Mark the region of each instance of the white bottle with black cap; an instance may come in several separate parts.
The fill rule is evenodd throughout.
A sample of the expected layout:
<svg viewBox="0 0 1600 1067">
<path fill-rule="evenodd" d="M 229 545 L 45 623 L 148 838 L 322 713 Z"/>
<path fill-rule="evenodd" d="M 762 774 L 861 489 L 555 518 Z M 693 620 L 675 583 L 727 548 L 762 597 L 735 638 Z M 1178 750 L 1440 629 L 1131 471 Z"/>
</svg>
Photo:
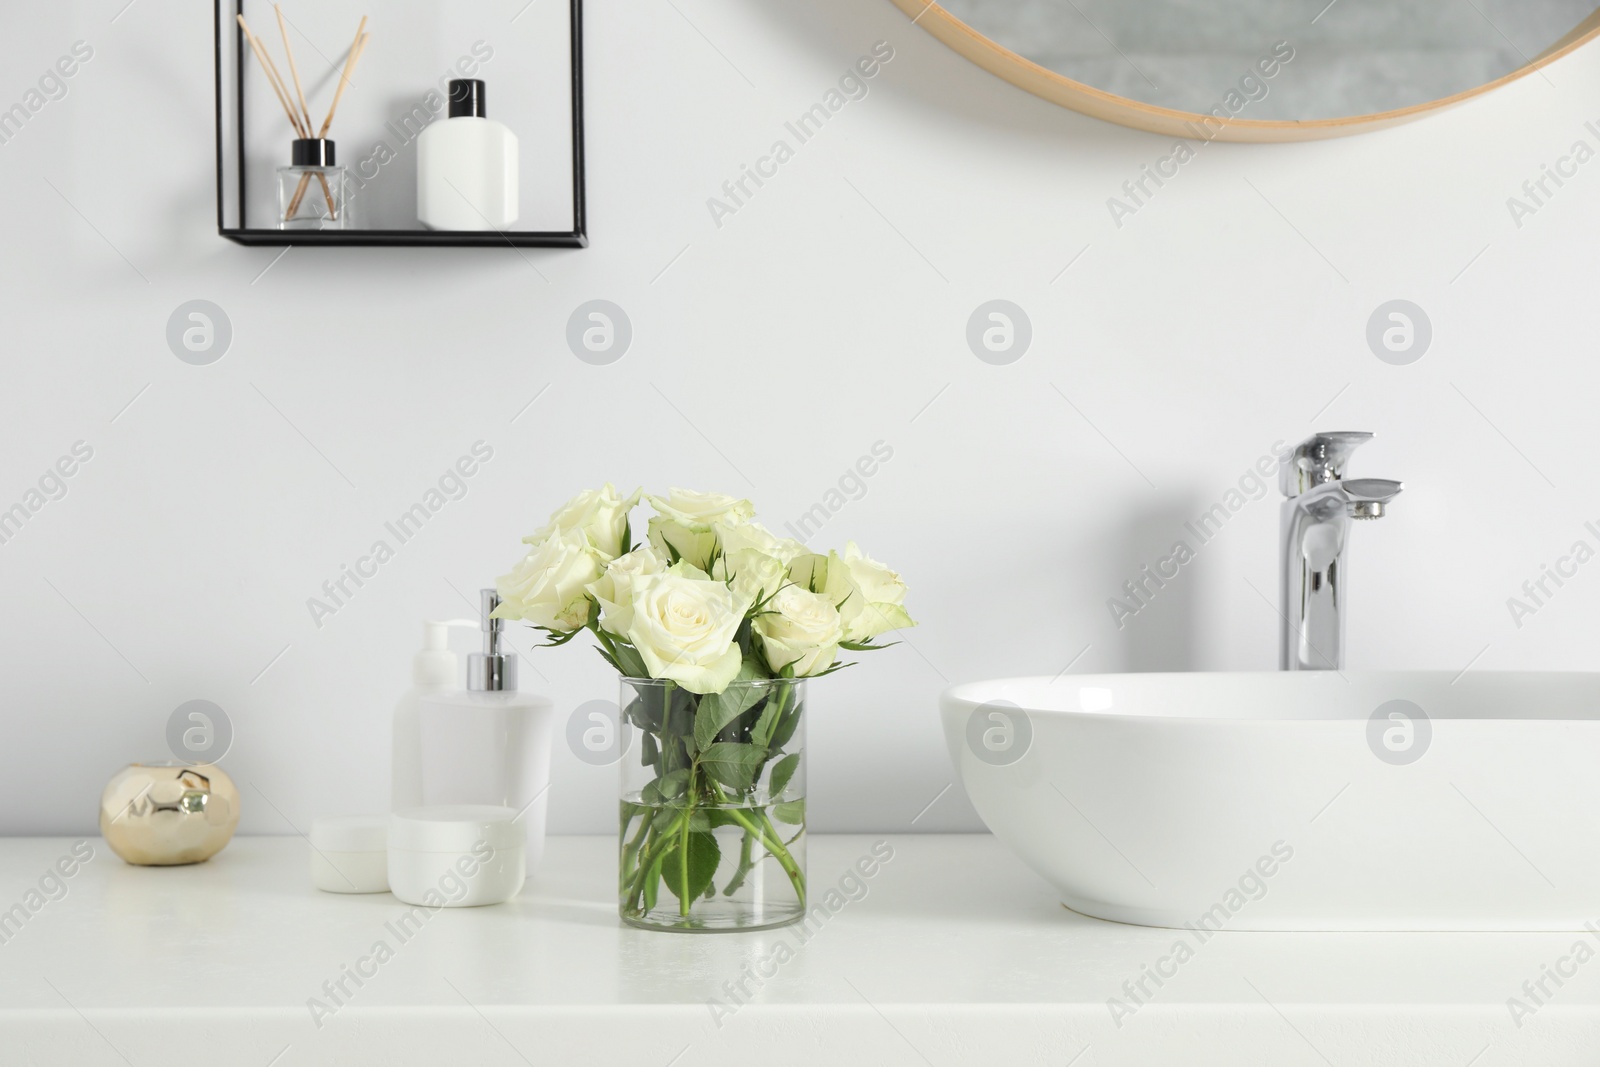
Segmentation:
<svg viewBox="0 0 1600 1067">
<path fill-rule="evenodd" d="M 418 137 L 418 220 L 426 227 L 438 230 L 504 230 L 516 222 L 519 212 L 518 139 L 506 126 L 487 117 L 484 82 L 476 79 L 454 79 L 449 82 L 448 118 L 429 124 Z"/>
</svg>

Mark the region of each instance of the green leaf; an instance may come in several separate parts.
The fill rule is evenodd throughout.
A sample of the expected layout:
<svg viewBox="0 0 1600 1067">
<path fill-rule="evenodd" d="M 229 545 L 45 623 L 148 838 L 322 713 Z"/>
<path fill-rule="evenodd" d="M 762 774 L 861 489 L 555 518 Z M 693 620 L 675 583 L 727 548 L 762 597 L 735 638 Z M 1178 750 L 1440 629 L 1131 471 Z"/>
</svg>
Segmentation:
<svg viewBox="0 0 1600 1067">
<path fill-rule="evenodd" d="M 700 755 L 699 764 L 714 781 L 740 792 L 749 790 L 756 774 L 766 757 L 766 750 L 756 745 L 727 742 L 718 742 L 710 745 Z"/>
<path fill-rule="evenodd" d="M 803 825 L 805 816 L 805 799 L 801 799 L 775 805 L 772 810 L 774 818 L 781 822 L 792 825 Z"/>
<path fill-rule="evenodd" d="M 769 780 L 769 796 L 775 798 L 781 796 L 784 790 L 798 767 L 801 758 L 799 753 L 794 753 L 784 757 L 773 766 Z"/>
<path fill-rule="evenodd" d="M 536 647 L 558 647 L 572 641 L 576 636 L 584 631 L 583 627 L 567 631 L 559 630 L 547 627 L 533 627 L 547 635 L 548 639 Z"/>
<path fill-rule="evenodd" d="M 647 687 L 637 691 L 635 696 L 627 702 L 626 711 L 628 719 L 638 728 L 648 733 L 660 733 L 663 724 L 665 703 L 657 687 Z"/>
<path fill-rule="evenodd" d="M 747 660 L 742 666 L 738 677 L 721 694 L 708 694 L 701 697 L 694 724 L 694 734 L 697 747 L 702 750 L 710 746 L 724 729 L 755 704 L 764 695 L 761 687 L 736 684 L 754 677 L 751 663 Z"/>
<path fill-rule="evenodd" d="M 781 698 L 778 693 L 772 693 L 769 697 L 757 721 L 751 731 L 751 742 L 764 747 L 771 747 L 771 737 L 780 716 Z"/>
<path fill-rule="evenodd" d="M 711 745 L 722 730 L 738 717 L 737 697 L 725 700 L 723 694 L 707 694 L 700 697 L 694 720 L 694 739 L 697 749 L 703 750 Z"/>
<path fill-rule="evenodd" d="M 767 702 L 759 718 L 752 728 L 751 739 L 754 743 L 773 750 L 781 747 L 781 743 L 774 743 L 773 738 L 790 699 L 796 694 L 797 690 L 790 686 L 775 686 L 768 690 Z"/>
<path fill-rule="evenodd" d="M 720 862 L 720 850 L 713 833 L 692 831 L 666 851 L 661 866 L 661 875 L 670 892 L 680 900 L 695 900 L 705 895 Z"/>
<path fill-rule="evenodd" d="M 613 642 L 612 646 L 616 659 L 616 665 L 620 672 L 630 677 L 648 677 L 648 670 L 639 652 L 631 644 L 618 640 Z"/>
<path fill-rule="evenodd" d="M 856 661 L 840 661 L 833 664 L 825 670 L 815 675 L 807 676 L 813 678 L 822 678 L 837 672 L 856 665 Z"/>
<path fill-rule="evenodd" d="M 654 735 L 645 732 L 642 737 L 641 754 L 641 766 L 656 766 L 660 760 L 660 751 Z"/>
<path fill-rule="evenodd" d="M 669 773 L 675 771 L 688 768 L 691 761 L 686 753 L 682 739 L 673 737 L 664 734 L 662 738 L 662 758 L 658 770 Z"/>
<path fill-rule="evenodd" d="M 799 725 L 803 708 L 802 704 L 797 703 L 787 711 L 780 721 L 769 742 L 768 747 L 774 750 L 782 749 L 793 737 Z"/>
<path fill-rule="evenodd" d="M 645 785 L 641 792 L 641 800 L 645 805 L 658 806 L 663 802 L 681 796 L 688 785 L 689 773 L 688 769 L 680 769 L 655 779 Z"/>
</svg>

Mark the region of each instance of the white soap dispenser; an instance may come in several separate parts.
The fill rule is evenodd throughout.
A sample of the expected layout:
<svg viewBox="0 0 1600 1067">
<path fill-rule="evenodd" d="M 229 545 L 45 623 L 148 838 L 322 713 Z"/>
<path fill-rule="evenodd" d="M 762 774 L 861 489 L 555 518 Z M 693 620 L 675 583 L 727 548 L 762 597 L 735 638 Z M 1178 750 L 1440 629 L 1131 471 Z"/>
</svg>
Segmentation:
<svg viewBox="0 0 1600 1067">
<path fill-rule="evenodd" d="M 422 697 L 460 691 L 459 658 L 448 648 L 449 628 L 454 627 L 477 629 L 479 624 L 470 620 L 424 621 L 422 648 L 413 655 L 412 687 L 397 704 L 393 714 L 391 780 L 391 811 L 423 804 L 423 763 L 421 749 L 420 710 Z"/>
<path fill-rule="evenodd" d="M 531 870 L 542 855 L 553 729 L 553 705 L 548 698 L 516 689 L 516 653 L 502 648 L 503 620 L 490 618 L 500 600 L 492 588 L 480 591 L 482 617 L 476 625 L 482 632 L 484 650 L 469 657 L 466 690 L 445 686 L 418 688 L 415 708 L 396 717 L 394 814 L 438 819 L 440 809 L 473 808 L 473 823 L 487 820 L 486 809 L 497 808 L 525 832 L 527 868 Z M 429 680 L 443 677 L 443 659 L 429 664 Z"/>
<path fill-rule="evenodd" d="M 504 230 L 516 222 L 519 212 L 519 151 L 517 138 L 505 125 L 486 117 L 485 82 L 475 79 L 454 79 L 449 82 L 448 118 L 427 125 L 418 137 L 418 219 L 427 228 L 441 230 Z"/>
</svg>

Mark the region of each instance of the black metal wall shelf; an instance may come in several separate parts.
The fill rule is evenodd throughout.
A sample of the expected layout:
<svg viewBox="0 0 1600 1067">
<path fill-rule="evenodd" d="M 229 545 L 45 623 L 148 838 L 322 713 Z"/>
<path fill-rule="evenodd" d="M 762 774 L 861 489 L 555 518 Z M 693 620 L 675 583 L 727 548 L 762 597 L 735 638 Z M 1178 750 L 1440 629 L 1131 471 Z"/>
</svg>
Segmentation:
<svg viewBox="0 0 1600 1067">
<path fill-rule="evenodd" d="M 248 226 L 245 154 L 245 101 L 243 73 L 249 51 L 236 17 L 244 11 L 244 0 L 214 0 L 215 121 L 218 235 L 247 246 L 319 245 L 452 247 L 489 246 L 585 248 L 588 244 L 587 233 L 584 134 L 582 0 L 569 0 L 571 43 L 572 230 L 539 230 L 471 231 L 414 229 L 286 230 Z M 228 225 L 225 208 L 229 152 L 237 186 L 238 225 Z M 227 88 L 232 88 L 232 137 L 224 135 L 225 100 Z M 225 86 L 224 57 L 231 41 L 233 84 Z"/>
<path fill-rule="evenodd" d="M 309 245 L 462 247 L 467 246 L 555 247 L 586 248 L 589 241 L 582 231 L 469 231 L 399 230 L 288 231 L 258 228 L 228 228 L 219 225 L 218 234 L 243 245 L 259 246 Z"/>
</svg>

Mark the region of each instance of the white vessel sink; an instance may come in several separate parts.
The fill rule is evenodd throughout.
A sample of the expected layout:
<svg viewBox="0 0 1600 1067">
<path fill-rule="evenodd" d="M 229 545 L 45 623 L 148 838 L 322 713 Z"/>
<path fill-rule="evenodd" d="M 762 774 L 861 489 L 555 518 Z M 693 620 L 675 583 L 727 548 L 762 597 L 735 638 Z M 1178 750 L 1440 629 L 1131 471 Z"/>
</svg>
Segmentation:
<svg viewBox="0 0 1600 1067">
<path fill-rule="evenodd" d="M 1577 930 L 1600 923 L 1600 673 L 1371 673 L 1341 672 L 1082 675 L 994 680 L 951 687 L 940 698 L 946 738 L 962 783 L 989 829 L 1058 890 L 1066 906 L 1094 917 L 1151 926 L 1244 930 Z"/>
</svg>

